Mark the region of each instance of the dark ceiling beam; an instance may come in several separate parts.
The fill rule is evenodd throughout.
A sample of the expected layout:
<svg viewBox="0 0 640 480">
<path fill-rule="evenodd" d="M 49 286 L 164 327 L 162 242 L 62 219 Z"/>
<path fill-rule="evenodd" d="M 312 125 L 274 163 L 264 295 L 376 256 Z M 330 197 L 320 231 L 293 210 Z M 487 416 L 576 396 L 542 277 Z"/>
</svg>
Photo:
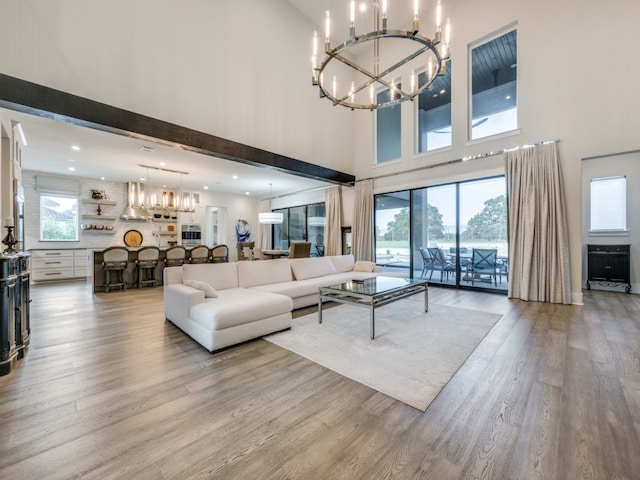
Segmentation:
<svg viewBox="0 0 640 480">
<path fill-rule="evenodd" d="M 351 186 L 355 184 L 355 176 L 212 135 L 98 102 L 0 73 L 0 106 L 5 108 L 111 133 L 163 144 L 189 151 L 263 168 L 271 168 L 282 172 L 337 184 Z"/>
</svg>

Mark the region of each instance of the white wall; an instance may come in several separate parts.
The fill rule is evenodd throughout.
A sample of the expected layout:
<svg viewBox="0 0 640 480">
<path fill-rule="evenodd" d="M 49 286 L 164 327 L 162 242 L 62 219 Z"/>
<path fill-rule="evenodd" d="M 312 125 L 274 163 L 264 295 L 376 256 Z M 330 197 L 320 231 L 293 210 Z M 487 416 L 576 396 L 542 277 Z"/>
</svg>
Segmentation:
<svg viewBox="0 0 640 480">
<path fill-rule="evenodd" d="M 3 23 L 0 29 L 0 72 L 23 79 L 305 161 L 352 173 L 353 127 L 350 112 L 336 109 L 318 97 L 318 90 L 311 85 L 310 51 L 314 26 L 284 0 L 135 0 L 83 1 L 71 0 L 0 0 Z"/>
<path fill-rule="evenodd" d="M 587 159 L 582 161 L 582 237 L 583 251 L 582 282 L 584 286 L 587 276 L 587 267 L 586 244 L 631 244 L 631 276 L 632 292 L 640 293 L 640 213 L 640 175 L 640 151 L 630 153 Z M 589 232 L 590 226 L 590 183 L 593 178 L 611 177 L 612 176 L 626 176 L 627 182 L 627 232 L 614 235 L 594 234 Z M 621 291 L 620 287 L 615 287 L 611 290 Z M 594 288 L 602 288 L 602 286 L 594 286 Z"/>
<path fill-rule="evenodd" d="M 567 0 L 562 1 L 494 0 L 479 2 L 472 0 L 450 0 L 444 3 L 453 21 L 452 60 L 452 99 L 453 147 L 443 152 L 414 155 L 414 103 L 409 101 L 402 105 L 403 134 L 401 159 L 388 165 L 373 166 L 373 118 L 369 112 L 357 112 L 355 170 L 357 178 L 379 177 L 464 157 L 544 140 L 559 139 L 568 215 L 573 302 L 582 302 L 582 227 L 581 158 L 640 148 L 640 102 L 635 79 L 640 78 L 640 62 L 636 61 L 640 32 L 636 24 L 640 14 L 640 2 L 622 1 L 605 4 L 593 1 Z M 514 22 L 518 23 L 518 112 L 519 130 L 515 135 L 475 142 L 467 142 L 468 77 L 468 44 Z M 376 192 L 399 190 L 408 185 L 436 184 L 501 170 L 501 159 L 492 158 L 382 178 L 374 182 Z"/>
<path fill-rule="evenodd" d="M 35 189 L 38 172 L 23 171 L 23 183 L 25 190 L 25 249 L 46 248 L 77 248 L 102 249 L 111 246 L 124 246 L 123 236 L 127 230 L 134 229 L 140 231 L 143 237 L 143 246 L 152 246 L 157 244 L 152 232 L 159 230 L 166 230 L 168 223 L 145 221 L 105 220 L 80 219 L 80 223 L 101 224 L 114 226 L 113 234 L 99 233 L 88 231 L 80 231 L 78 242 L 44 242 L 39 240 L 40 206 L 40 193 Z M 254 229 L 257 228 L 257 200 L 251 197 L 212 192 L 205 192 L 200 194 L 200 203 L 194 213 L 182 213 L 178 215 L 176 236 L 178 235 L 179 225 L 183 223 L 203 223 L 205 206 L 225 207 L 227 216 L 226 229 L 225 233 L 230 252 L 230 260 L 235 259 L 236 246 L 234 223 L 237 218 L 247 219 Z M 126 184 L 101 181 L 82 177 L 56 176 L 45 174 L 46 177 L 58 179 L 60 183 L 70 181 L 77 185 L 81 200 L 90 198 L 90 189 L 97 188 L 106 191 L 109 200 L 118 202 L 116 206 L 101 206 L 103 215 L 114 215 L 118 218 L 126 206 Z M 80 205 L 80 213 L 95 213 L 97 205 Z M 162 247 L 166 247 L 170 236 L 161 236 Z"/>
<path fill-rule="evenodd" d="M 569 225 L 572 289 L 575 303 L 582 302 L 582 225 L 581 158 L 639 149 L 640 102 L 635 79 L 640 78 L 640 67 L 635 49 L 640 42 L 640 1 L 622 0 L 605 4 L 591 0 L 538 1 L 522 0 L 446 0 L 445 7 L 453 22 L 452 62 L 453 120 L 453 149 L 426 155 L 414 155 L 412 102 L 402 105 L 403 130 L 402 159 L 386 166 L 373 166 L 373 125 L 371 113 L 333 107 L 310 86 L 310 39 L 314 26 L 284 0 L 187 0 L 180 2 L 157 0 L 82 2 L 75 0 L 0 0 L 4 28 L 0 29 L 0 72 L 331 168 L 355 174 L 357 178 L 380 177 L 467 156 L 559 137 Z M 516 135 L 476 142 L 467 142 L 467 44 L 514 22 L 518 22 L 518 86 L 519 130 Z M 501 168 L 499 158 L 391 176 L 374 183 L 377 192 L 487 175 Z M 430 36 L 427 19 L 420 22 Z"/>
</svg>

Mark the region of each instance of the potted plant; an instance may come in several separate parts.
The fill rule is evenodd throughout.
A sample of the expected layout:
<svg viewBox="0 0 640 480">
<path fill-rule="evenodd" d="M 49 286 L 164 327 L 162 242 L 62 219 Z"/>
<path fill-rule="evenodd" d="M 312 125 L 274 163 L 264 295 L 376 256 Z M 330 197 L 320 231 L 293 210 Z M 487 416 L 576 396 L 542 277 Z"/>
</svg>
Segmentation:
<svg viewBox="0 0 640 480">
<path fill-rule="evenodd" d="M 90 189 L 91 193 L 92 199 L 103 199 L 104 194 L 102 190 L 98 189 Z"/>
</svg>

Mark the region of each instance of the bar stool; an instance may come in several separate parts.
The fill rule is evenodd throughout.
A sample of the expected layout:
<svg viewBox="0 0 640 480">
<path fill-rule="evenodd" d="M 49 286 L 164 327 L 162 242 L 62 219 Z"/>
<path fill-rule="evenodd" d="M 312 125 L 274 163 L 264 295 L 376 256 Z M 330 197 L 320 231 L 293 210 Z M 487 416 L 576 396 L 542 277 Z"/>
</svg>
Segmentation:
<svg viewBox="0 0 640 480">
<path fill-rule="evenodd" d="M 156 268 L 158 264 L 159 250 L 157 247 L 150 246 L 141 248 L 137 253 L 136 265 L 137 269 L 137 288 L 141 288 L 142 284 L 149 284 L 153 286 L 157 285 L 155 274 Z"/>
<path fill-rule="evenodd" d="M 126 290 L 126 270 L 128 261 L 129 251 L 122 247 L 109 247 L 103 251 L 103 259 L 102 266 L 105 272 L 105 292 L 109 292 L 110 287 L 122 287 L 122 291 Z M 116 273 L 116 281 L 111 281 L 111 273 Z"/>
<path fill-rule="evenodd" d="M 229 261 L 228 256 L 228 246 L 223 244 L 215 246 L 211 248 L 211 252 L 210 257 L 212 263 L 226 263 Z"/>
<path fill-rule="evenodd" d="M 186 249 L 182 246 L 174 246 L 167 249 L 166 252 L 165 265 L 166 267 L 175 266 L 181 266 L 184 264 L 186 255 Z"/>
<path fill-rule="evenodd" d="M 205 245 L 199 245 L 191 249 L 189 262 L 194 264 L 199 263 L 209 263 L 209 248 Z"/>
</svg>

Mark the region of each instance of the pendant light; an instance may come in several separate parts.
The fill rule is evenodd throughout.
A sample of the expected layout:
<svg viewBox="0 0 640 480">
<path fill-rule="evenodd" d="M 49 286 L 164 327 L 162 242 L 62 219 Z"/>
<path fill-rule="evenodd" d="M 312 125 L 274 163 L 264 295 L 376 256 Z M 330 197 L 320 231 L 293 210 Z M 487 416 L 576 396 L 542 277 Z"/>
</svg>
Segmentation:
<svg viewBox="0 0 640 480">
<path fill-rule="evenodd" d="M 269 212 L 263 212 L 259 213 L 259 224 L 283 224 L 283 213 L 277 212 L 272 212 L 271 209 L 272 187 L 272 183 L 269 183 L 270 188 L 269 207 Z"/>
</svg>

